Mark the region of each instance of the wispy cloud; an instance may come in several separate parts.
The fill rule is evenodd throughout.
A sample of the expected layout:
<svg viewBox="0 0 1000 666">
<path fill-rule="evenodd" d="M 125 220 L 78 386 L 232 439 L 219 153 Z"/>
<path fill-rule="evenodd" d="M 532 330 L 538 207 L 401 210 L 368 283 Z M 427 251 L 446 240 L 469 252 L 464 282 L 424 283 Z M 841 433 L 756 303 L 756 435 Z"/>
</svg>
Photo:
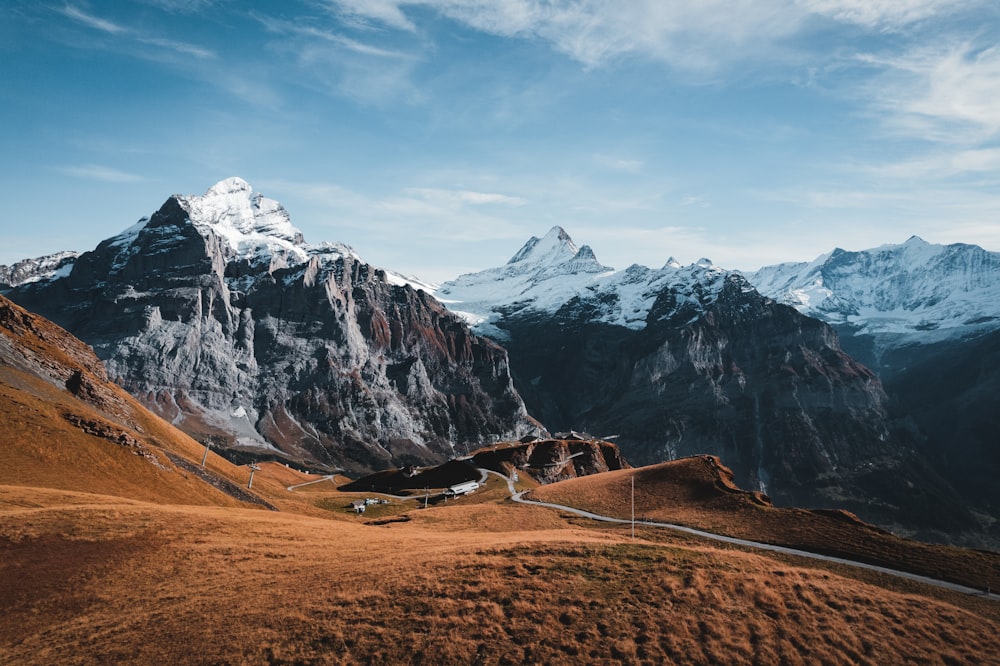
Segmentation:
<svg viewBox="0 0 1000 666">
<path fill-rule="evenodd" d="M 407 188 L 406 193 L 423 200 L 449 206 L 468 205 L 480 205 L 499 204 L 511 206 L 521 206 L 527 202 L 522 198 L 496 193 L 434 188 Z"/>
<path fill-rule="evenodd" d="M 181 54 L 193 56 L 202 59 L 209 59 L 217 57 L 216 53 L 211 50 L 187 43 L 173 40 L 155 37 L 138 37 L 136 40 L 142 43 L 174 51 Z"/>
<path fill-rule="evenodd" d="M 940 152 L 916 158 L 889 163 L 869 165 L 864 169 L 873 175 L 907 179 L 946 178 L 969 174 L 1000 172 L 1000 148 L 982 148 L 976 149 Z"/>
<path fill-rule="evenodd" d="M 708 208 L 712 206 L 710 202 L 705 196 L 696 196 L 692 195 L 690 196 L 686 196 L 681 199 L 681 205 L 687 207 L 693 207 Z"/>
<path fill-rule="evenodd" d="M 608 155 L 599 154 L 594 156 L 594 160 L 599 166 L 616 171 L 631 173 L 639 173 L 642 169 L 644 165 L 643 161 L 635 159 L 625 158 Z"/>
<path fill-rule="evenodd" d="M 90 164 L 84 165 L 73 165 L 57 167 L 57 170 L 63 174 L 78 178 L 114 183 L 133 183 L 145 180 L 143 177 L 135 174 L 100 165 Z"/>
<path fill-rule="evenodd" d="M 865 62 L 884 68 L 885 74 L 877 80 L 876 100 L 881 107 L 892 112 L 898 130 L 935 140 L 953 142 L 960 140 L 977 142 L 1000 135 L 1000 51 L 1000 44 L 979 49 L 970 43 L 939 49 L 924 48 L 896 57 L 864 56 Z"/>
<path fill-rule="evenodd" d="M 67 17 L 94 29 L 111 34 L 121 34 L 129 32 L 127 28 L 105 19 L 94 16 L 83 11 L 77 7 L 71 5 L 67 5 L 58 11 Z"/>
<path fill-rule="evenodd" d="M 428 9 L 480 31 L 498 36 L 541 40 L 550 43 L 555 49 L 588 66 L 597 66 L 624 56 L 643 55 L 685 67 L 701 68 L 711 66 L 740 45 L 746 49 L 793 33 L 806 13 L 789 0 L 702 0 L 696 3 L 664 2 L 660 0 L 628 0 L 612 3 L 595 0 L 556 2 L 544 0 L 360 0 L 330 0 L 330 4 L 341 14 L 388 27 L 413 31 L 415 27 L 403 8 L 416 7 Z"/>
<path fill-rule="evenodd" d="M 967 9 L 971 6 L 985 4 L 979 0 L 797 0 L 797 4 L 810 12 L 826 16 L 842 22 L 853 23 L 870 28 L 891 29 L 899 28 L 963 7 Z"/>
<path fill-rule="evenodd" d="M 272 33 L 297 36 L 337 45 L 354 52 L 362 55 L 393 58 L 410 58 L 410 55 L 397 50 L 378 47 L 330 30 L 326 30 L 304 22 L 303 20 L 291 21 L 279 19 L 255 12 L 251 14 L 266 30 Z"/>
<path fill-rule="evenodd" d="M 214 52 L 199 46 L 184 42 L 146 34 L 140 31 L 90 14 L 73 5 L 67 5 L 58 11 L 65 16 L 93 29 L 112 35 L 123 37 L 137 43 L 154 46 L 181 54 L 195 57 L 201 59 L 207 59 L 217 57 Z"/>
<path fill-rule="evenodd" d="M 415 31 L 416 27 L 406 16 L 400 6 L 409 3 L 396 0 L 326 0 L 325 4 L 344 20 L 357 26 L 369 26 L 372 21 L 397 29 L 409 31 Z"/>
<path fill-rule="evenodd" d="M 216 0 L 139 0 L 146 4 L 152 5 L 169 12 L 183 14 L 191 14 L 200 12 L 216 4 Z"/>
</svg>

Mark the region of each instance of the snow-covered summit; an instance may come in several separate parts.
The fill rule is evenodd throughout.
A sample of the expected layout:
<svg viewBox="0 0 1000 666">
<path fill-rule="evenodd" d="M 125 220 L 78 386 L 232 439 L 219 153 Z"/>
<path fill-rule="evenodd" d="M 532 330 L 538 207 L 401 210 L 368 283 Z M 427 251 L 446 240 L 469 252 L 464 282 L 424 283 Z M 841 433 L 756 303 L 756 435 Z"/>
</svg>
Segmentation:
<svg viewBox="0 0 1000 666">
<path fill-rule="evenodd" d="M 501 271 L 505 276 L 532 275 L 536 278 L 570 274 L 598 274 L 615 270 L 599 263 L 592 249 L 587 245 L 578 247 L 566 231 L 561 226 L 554 226 L 543 238 L 531 237 L 519 251 L 504 266 L 494 270 Z"/>
<path fill-rule="evenodd" d="M 838 248 L 810 262 L 778 264 L 745 276 L 762 293 L 808 314 L 835 324 L 849 325 L 861 333 L 934 339 L 965 335 L 984 327 L 995 328 L 1000 321 L 1000 253 L 987 251 L 975 245 L 959 244 L 946 245 L 932 244 L 914 235 L 902 244 L 889 244 L 862 251 L 848 251 Z"/>
<path fill-rule="evenodd" d="M 308 261 L 309 253 L 301 232 L 292 225 L 288 213 L 280 203 L 255 192 L 247 182 L 237 177 L 231 177 L 211 186 L 203 196 L 186 196 L 178 195 L 174 197 L 189 214 L 192 223 L 204 234 L 210 232 L 225 241 L 238 258 L 252 260 L 263 256 L 284 255 L 289 264 Z"/>
<path fill-rule="evenodd" d="M 462 316 L 480 332 L 501 338 L 505 335 L 496 325 L 504 318 L 536 312 L 554 314 L 575 299 L 593 308 L 596 321 L 636 329 L 645 327 L 650 309 L 663 288 L 674 288 L 678 294 L 678 308 L 685 303 L 703 304 L 718 293 L 728 272 L 715 266 L 705 259 L 684 268 L 672 258 L 658 271 L 638 264 L 619 271 L 600 264 L 590 246 L 577 246 L 563 228 L 555 226 L 542 238 L 532 237 L 505 265 L 462 276 L 441 286 L 435 294 L 449 309 Z"/>
<path fill-rule="evenodd" d="M 357 254 L 350 246 L 339 243 L 307 244 L 299 230 L 291 224 L 289 214 L 279 202 L 255 192 L 251 185 L 240 177 L 231 177 L 216 183 L 202 195 L 173 195 L 158 213 L 141 219 L 135 224 L 104 242 L 118 253 L 113 266 L 116 270 L 123 268 L 135 253 L 149 253 L 151 249 L 164 249 L 181 240 L 181 236 L 172 236 L 161 228 L 153 229 L 149 225 L 163 225 L 163 211 L 179 206 L 185 219 L 183 224 L 188 224 L 211 245 L 221 250 L 225 261 L 244 261 L 253 265 L 263 265 L 273 269 L 305 265 L 314 257 L 322 261 L 350 257 L 360 260 Z M 152 244 L 139 241 L 143 234 L 155 234 L 160 237 Z M 176 224 L 176 219 L 170 216 L 170 224 Z"/>
<path fill-rule="evenodd" d="M 22 260 L 10 266 L 0 266 L 0 288 L 7 288 L 34 281 L 53 279 L 69 273 L 79 253 L 71 251 L 62 251 L 36 258 Z"/>
<path fill-rule="evenodd" d="M 115 274 L 143 256 L 165 253 L 185 242 L 185 233 L 180 227 L 195 230 L 205 241 L 211 252 L 220 252 L 220 271 L 228 262 L 242 262 L 271 271 L 284 268 L 300 268 L 298 275 L 343 258 L 364 262 L 350 245 L 336 242 L 307 243 L 299 230 L 292 225 L 289 214 L 279 202 L 257 193 L 246 180 L 231 176 L 213 185 L 202 195 L 172 195 L 159 211 L 138 221 L 118 234 L 101 242 L 95 252 L 110 255 L 110 273 Z M 11 266 L 0 266 L 0 288 L 9 288 L 25 282 L 57 279 L 69 276 L 79 255 L 75 252 L 63 252 L 43 257 L 23 260 Z M 405 285 L 432 293 L 438 286 L 384 269 L 387 282 L 396 285 Z M 227 278 L 233 287 L 240 287 L 250 274 L 242 270 L 237 270 L 242 277 Z M 84 253 L 85 263 L 94 263 L 94 253 Z"/>
<path fill-rule="evenodd" d="M 554 226 L 543 238 L 531 237 L 525 244 L 507 263 L 512 264 L 523 264 L 527 263 L 544 264 L 552 264 L 561 263 L 573 258 L 579 251 L 576 245 L 562 227 Z"/>
</svg>

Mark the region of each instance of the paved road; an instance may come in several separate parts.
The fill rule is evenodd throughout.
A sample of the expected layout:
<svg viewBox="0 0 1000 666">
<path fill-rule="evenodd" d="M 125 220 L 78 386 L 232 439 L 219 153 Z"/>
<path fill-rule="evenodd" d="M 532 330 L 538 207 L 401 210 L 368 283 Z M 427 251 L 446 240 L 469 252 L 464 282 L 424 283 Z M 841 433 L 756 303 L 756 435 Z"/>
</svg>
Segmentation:
<svg viewBox="0 0 1000 666">
<path fill-rule="evenodd" d="M 335 475 L 325 475 L 318 479 L 294 485 L 287 487 L 287 491 L 292 491 L 298 488 L 333 479 Z"/>
<path fill-rule="evenodd" d="M 638 525 L 664 528 L 729 544 L 803 557 L 865 569 L 935 586 L 953 591 L 1000 601 L 1000 594 L 993 593 L 987 594 L 982 590 L 893 569 L 771 544 L 725 536 L 670 523 L 651 521 L 641 521 Z M 524 491 L 516 492 L 512 481 L 504 475 L 490 471 L 489 473 L 506 480 L 513 501 L 520 503 L 548 507 L 598 521 L 619 524 L 632 524 L 631 520 L 611 517 L 559 504 L 523 499 Z"/>
</svg>

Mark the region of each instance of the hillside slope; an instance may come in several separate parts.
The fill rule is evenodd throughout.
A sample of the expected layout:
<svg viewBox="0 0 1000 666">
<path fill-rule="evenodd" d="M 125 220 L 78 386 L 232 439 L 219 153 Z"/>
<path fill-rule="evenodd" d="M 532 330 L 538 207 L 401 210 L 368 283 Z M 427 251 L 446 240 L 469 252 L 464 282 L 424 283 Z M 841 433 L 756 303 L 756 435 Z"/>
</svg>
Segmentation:
<svg viewBox="0 0 1000 666">
<path fill-rule="evenodd" d="M 898 537 L 863 522 L 853 514 L 840 510 L 813 510 L 774 507 L 766 496 L 739 488 L 733 481 L 733 472 L 714 456 L 695 456 L 656 465 L 573 479 L 533 489 L 529 498 L 580 508 L 604 515 L 626 519 L 631 517 L 634 481 L 635 517 L 695 527 L 723 535 L 786 546 L 907 571 L 980 589 L 997 586 L 993 582 L 1000 579 L 1000 554 L 942 545 L 933 545 Z"/>
<path fill-rule="evenodd" d="M 264 507 L 269 503 L 244 489 L 249 472 L 211 454 L 204 471 L 198 464 L 204 454 L 204 447 L 148 411 L 122 389 L 109 381 L 103 366 L 92 350 L 61 328 L 0 297 L 0 417 L 5 463 L 0 469 L 0 485 L 61 489 L 158 503 Z"/>
</svg>

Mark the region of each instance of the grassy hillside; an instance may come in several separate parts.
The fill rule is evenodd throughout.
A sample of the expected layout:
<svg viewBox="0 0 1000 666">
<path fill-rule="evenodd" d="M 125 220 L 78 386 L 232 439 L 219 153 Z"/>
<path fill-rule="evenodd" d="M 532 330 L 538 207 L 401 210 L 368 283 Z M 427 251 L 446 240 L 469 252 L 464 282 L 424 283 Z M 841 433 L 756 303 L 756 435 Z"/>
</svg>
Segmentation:
<svg viewBox="0 0 1000 666">
<path fill-rule="evenodd" d="M 385 497 L 363 516 L 352 513 L 349 502 L 376 494 L 344 491 L 348 479 L 305 474 L 276 463 L 263 463 L 248 490 L 249 471 L 210 453 L 205 470 L 199 465 L 205 448 L 151 414 L 102 376 L 99 362 L 58 331 L 0 304 L 0 598 L 0 664 L 186 663 L 224 664 L 663 663 L 1000 663 L 1000 603 L 841 566 L 737 549 L 646 526 L 632 539 L 628 527 L 593 523 L 554 510 L 510 502 L 504 482 L 492 474 L 485 488 L 472 495 L 421 509 L 421 501 Z M 891 538 L 844 516 L 778 510 L 732 486 L 718 461 L 704 459 L 667 466 L 609 472 L 533 489 L 535 496 L 620 515 L 629 508 L 631 475 L 635 475 L 639 513 L 764 540 L 840 539 L 861 548 Z"/>
<path fill-rule="evenodd" d="M 970 599 L 897 590 L 802 564 L 675 539 L 630 541 L 622 528 L 575 528 L 547 509 L 482 503 L 420 510 L 411 522 L 373 526 L 358 520 L 331 520 L 290 513 L 220 507 L 164 506 L 88 494 L 7 486 L 0 490 L 0 596 L 5 621 L 0 629 L 0 661 L 7 663 L 509 663 L 575 661 L 778 663 L 898 663 L 906 659 L 957 663 L 988 662 L 1000 653 L 995 606 Z"/>
<path fill-rule="evenodd" d="M 925 543 L 901 538 L 865 524 L 847 512 L 776 508 L 762 495 L 741 490 L 733 484 L 731 472 L 715 457 L 698 456 L 633 470 L 622 470 L 541 487 L 531 493 L 533 499 L 564 504 L 606 515 L 627 519 L 631 518 L 632 482 L 634 478 L 636 518 L 675 523 L 729 536 L 787 546 L 903 570 L 980 589 L 1000 587 L 1000 554 Z"/>
</svg>

